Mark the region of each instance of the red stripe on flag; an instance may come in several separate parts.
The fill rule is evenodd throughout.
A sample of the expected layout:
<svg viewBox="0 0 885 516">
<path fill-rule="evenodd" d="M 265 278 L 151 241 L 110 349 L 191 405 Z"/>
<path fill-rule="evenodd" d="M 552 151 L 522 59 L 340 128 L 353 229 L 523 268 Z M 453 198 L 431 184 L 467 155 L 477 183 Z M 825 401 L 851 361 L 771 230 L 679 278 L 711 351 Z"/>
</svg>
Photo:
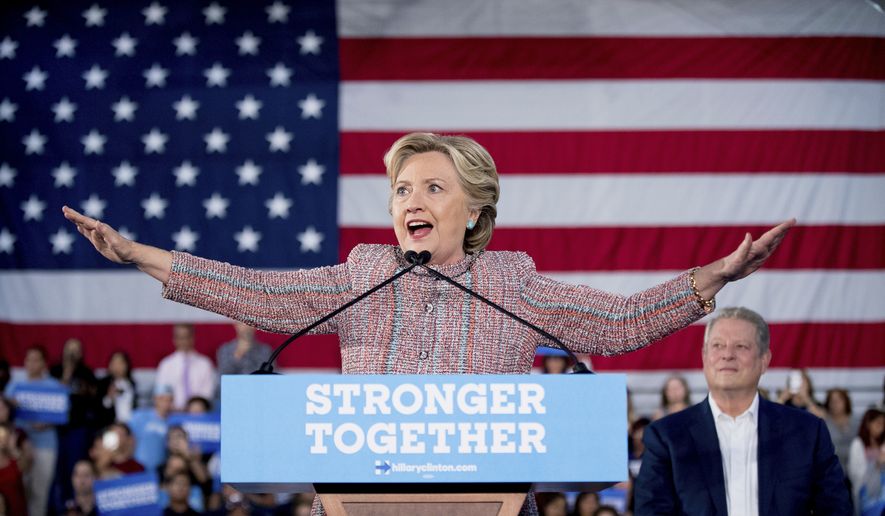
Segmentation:
<svg viewBox="0 0 885 516">
<path fill-rule="evenodd" d="M 47 348 L 50 364 L 60 361 L 63 344 L 67 338 L 79 338 L 84 344 L 84 360 L 92 368 L 106 368 L 110 355 L 120 349 L 129 353 L 134 368 L 156 368 L 161 359 L 174 351 L 171 335 L 173 326 L 169 324 L 20 324 L 0 323 L 0 356 L 16 366 L 22 365 L 25 351 L 30 345 L 39 344 Z M 337 336 L 333 335 L 305 336 L 291 344 L 278 361 L 278 367 L 307 368 L 340 368 L 340 355 Z M 195 345 L 197 350 L 215 360 L 217 347 L 236 338 L 233 326 L 229 324 L 196 324 Z M 257 332 L 257 339 L 274 347 L 283 342 L 287 336 L 262 332 Z"/>
<path fill-rule="evenodd" d="M 885 323 L 853 323 L 837 324 L 785 323 L 770 325 L 772 358 L 770 367 L 796 368 L 885 367 Z M 702 369 L 701 350 L 704 328 L 696 325 L 682 330 L 649 347 L 624 355 L 612 357 L 592 357 L 593 366 L 597 371 Z M 536 358 L 536 365 L 540 366 L 540 359 Z"/>
<path fill-rule="evenodd" d="M 885 131 L 792 130 L 788 131 L 721 131 L 493 132 L 469 131 L 470 135 L 489 150 L 501 174 L 531 174 L 644 173 L 786 172 L 841 173 L 881 173 L 885 168 Z M 345 174 L 385 174 L 382 156 L 402 133 L 382 132 L 343 132 L 341 136 L 341 171 Z"/>
<path fill-rule="evenodd" d="M 344 38 L 338 41 L 342 81 L 362 81 L 564 79 L 728 79 L 844 79 L 885 80 L 885 39 L 871 37 L 472 37 L 468 38 Z"/>
<path fill-rule="evenodd" d="M 588 271 L 611 270 L 639 271 L 652 270 L 682 270 L 696 264 L 706 264 L 729 254 L 737 247 L 747 231 L 757 238 L 769 227 L 663 227 L 497 228 L 488 249 L 524 251 L 532 257 L 540 271 Z M 792 229 L 789 235 L 765 265 L 765 269 L 885 269 L 885 226 L 799 226 Z M 352 248 L 359 243 L 375 243 L 396 244 L 395 236 L 391 228 L 363 228 L 343 227 L 340 233 L 340 258 L 343 262 Z"/>
</svg>

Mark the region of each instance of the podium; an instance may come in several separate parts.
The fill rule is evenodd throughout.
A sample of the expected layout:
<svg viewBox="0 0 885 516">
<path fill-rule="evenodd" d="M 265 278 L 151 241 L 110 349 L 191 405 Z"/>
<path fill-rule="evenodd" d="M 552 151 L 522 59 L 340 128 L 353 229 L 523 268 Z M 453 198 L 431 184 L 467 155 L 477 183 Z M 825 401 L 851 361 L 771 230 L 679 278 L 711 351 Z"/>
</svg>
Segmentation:
<svg viewBox="0 0 885 516">
<path fill-rule="evenodd" d="M 330 516 L 437 514 L 443 516 L 517 515 L 528 491 L 597 491 L 627 478 L 626 381 L 624 375 L 348 375 L 306 374 L 274 376 L 269 375 L 227 376 L 222 377 L 221 450 L 221 480 L 245 492 L 316 492 Z"/>
</svg>

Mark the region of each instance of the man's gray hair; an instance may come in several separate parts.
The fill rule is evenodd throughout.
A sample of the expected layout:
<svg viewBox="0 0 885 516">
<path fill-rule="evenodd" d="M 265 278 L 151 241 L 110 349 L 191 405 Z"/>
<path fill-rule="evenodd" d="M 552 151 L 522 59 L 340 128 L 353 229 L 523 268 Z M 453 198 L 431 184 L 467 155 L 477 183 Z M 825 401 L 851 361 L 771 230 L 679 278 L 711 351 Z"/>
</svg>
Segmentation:
<svg viewBox="0 0 885 516">
<path fill-rule="evenodd" d="M 704 335 L 704 345 L 706 346 L 709 336 L 715 323 L 722 319 L 737 319 L 746 321 L 752 324 L 756 330 L 756 336 L 760 355 L 764 354 L 770 350 L 770 335 L 768 325 L 762 316 L 754 311 L 744 307 L 726 307 L 717 311 L 707 323 Z"/>
</svg>

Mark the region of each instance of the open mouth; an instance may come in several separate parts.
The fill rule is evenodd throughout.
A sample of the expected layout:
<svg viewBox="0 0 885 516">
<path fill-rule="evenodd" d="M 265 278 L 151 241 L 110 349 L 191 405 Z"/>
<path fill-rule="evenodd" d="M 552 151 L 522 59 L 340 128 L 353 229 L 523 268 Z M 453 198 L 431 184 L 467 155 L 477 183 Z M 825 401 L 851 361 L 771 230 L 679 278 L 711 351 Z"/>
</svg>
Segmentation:
<svg viewBox="0 0 885 516">
<path fill-rule="evenodd" d="M 422 238 L 426 236 L 432 231 L 433 225 L 425 221 L 412 221 L 407 224 L 407 229 L 410 235 L 414 238 Z"/>
</svg>

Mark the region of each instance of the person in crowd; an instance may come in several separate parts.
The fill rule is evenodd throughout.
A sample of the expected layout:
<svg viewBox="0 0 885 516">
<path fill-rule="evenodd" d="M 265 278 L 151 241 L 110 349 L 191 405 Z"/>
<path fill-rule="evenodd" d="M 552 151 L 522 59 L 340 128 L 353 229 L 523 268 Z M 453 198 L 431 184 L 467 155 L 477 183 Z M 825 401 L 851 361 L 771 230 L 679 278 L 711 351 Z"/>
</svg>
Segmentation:
<svg viewBox="0 0 885 516">
<path fill-rule="evenodd" d="M 547 374 L 562 374 L 568 372 L 569 361 L 567 357 L 563 355 L 545 355 L 542 360 L 542 373 Z"/>
<path fill-rule="evenodd" d="M 859 423 L 859 419 L 853 416 L 851 399 L 847 390 L 839 388 L 832 388 L 827 391 L 824 405 L 825 415 L 824 419 L 832 439 L 837 456 L 844 471 L 848 472 L 848 459 L 851 443 L 857 434 Z"/>
<path fill-rule="evenodd" d="M 566 497 L 563 493 L 555 492 L 545 492 L 541 493 L 536 493 L 537 502 L 540 516 L 567 516 L 568 512 L 568 506 Z"/>
<path fill-rule="evenodd" d="M 69 337 L 63 345 L 61 361 L 50 368 L 50 375 L 68 387 L 70 403 L 68 422 L 57 427 L 59 445 L 58 449 L 56 485 L 53 491 L 53 497 L 56 501 L 69 499 L 72 495 L 72 488 L 70 481 L 74 466 L 78 461 L 88 458 L 90 448 L 96 431 L 100 429 L 99 425 L 101 408 L 96 397 L 97 381 L 91 368 L 84 362 L 83 345 L 79 339 Z"/>
<path fill-rule="evenodd" d="M 21 428 L 14 426 L 14 414 L 15 408 L 11 402 L 4 396 L 0 396 L 0 424 L 9 424 L 12 429 L 13 435 L 9 445 L 9 451 L 15 460 L 20 471 L 26 476 L 29 474 L 31 466 L 33 462 L 33 449 L 25 431 Z"/>
<path fill-rule="evenodd" d="M 178 471 L 173 473 L 164 480 L 164 489 L 168 496 L 168 504 L 163 511 L 163 516 L 197 516 L 201 513 L 189 505 L 189 496 L 192 488 L 190 476 L 185 472 Z"/>
<path fill-rule="evenodd" d="M 875 408 L 871 408 L 864 413 L 859 426 L 857 435 L 852 442 L 850 446 L 848 462 L 848 477 L 851 482 L 854 501 L 859 514 L 866 500 L 861 500 L 861 490 L 870 484 L 872 478 L 878 476 L 884 471 L 882 461 L 882 448 L 885 443 L 885 412 Z"/>
<path fill-rule="evenodd" d="M 90 452 L 90 456 L 95 465 L 98 478 L 103 480 L 116 478 L 128 474 L 144 472 L 146 467 L 133 457 L 135 447 L 134 440 L 128 425 L 118 422 L 111 425 L 102 431 L 95 439 Z"/>
<path fill-rule="evenodd" d="M 212 411 L 212 403 L 206 398 L 199 396 L 193 396 L 186 402 L 185 412 L 191 414 L 206 414 Z"/>
<path fill-rule="evenodd" d="M 161 360 L 158 366 L 155 380 L 157 384 L 168 385 L 173 388 L 173 408 L 180 411 L 184 410 L 187 400 L 194 396 L 201 396 L 209 399 L 215 394 L 217 375 L 214 367 L 210 359 L 195 350 L 194 327 L 190 324 L 176 324 L 173 328 L 173 340 L 175 351 Z"/>
<path fill-rule="evenodd" d="M 76 463 L 73 469 L 71 480 L 71 484 L 73 488 L 73 494 L 71 498 L 66 500 L 62 508 L 58 513 L 65 516 L 97 516 L 98 512 L 94 489 L 94 482 L 98 477 L 98 473 L 94 464 L 88 460 L 81 460 Z"/>
<path fill-rule="evenodd" d="M 17 463 L 17 450 L 15 430 L 9 422 L 0 423 L 0 495 L 4 498 L 7 512 L 5 514 L 15 515 L 27 513 L 27 502 L 23 480 L 24 476 Z"/>
<path fill-rule="evenodd" d="M 613 355 L 636 350 L 673 333 L 713 310 L 715 295 L 728 283 L 748 276 L 765 262 L 795 222 L 791 219 L 766 232 L 755 242 L 749 233 L 731 254 L 704 266 L 688 270 L 664 283 L 628 297 L 555 281 L 538 274 L 530 257 L 523 253 L 485 251 L 494 229 L 500 190 L 496 168 L 486 149 L 469 137 L 414 133 L 398 139 L 384 157 L 391 189 L 388 207 L 399 246 L 359 245 L 352 250 L 346 262 L 337 266 L 285 272 L 251 270 L 137 243 L 125 238 L 108 225 L 64 206 L 63 213 L 106 259 L 133 265 L 164 284 L 163 297 L 219 313 L 266 331 L 289 333 L 300 329 L 410 265 L 406 253 L 430 252 L 428 267 L 465 283 L 566 342 L 574 352 Z M 534 331 L 455 289 L 442 290 L 427 269 L 419 268 L 316 329 L 314 333 L 338 333 L 344 374 L 388 374 L 529 373 L 540 341 Z M 535 513 L 534 496 L 527 497 L 526 511 Z M 402 305 L 402 292 L 409 292 L 414 302 Z"/>
<path fill-rule="evenodd" d="M 598 493 L 594 492 L 581 492 L 576 498 L 571 516 L 591 516 L 595 513 L 596 509 L 600 507 L 600 498 Z"/>
<path fill-rule="evenodd" d="M 167 421 L 172 409 L 172 389 L 169 385 L 157 384 L 154 389 L 153 406 L 135 410 L 130 421 L 129 425 L 135 438 L 135 449 L 134 458 L 148 470 L 155 470 L 166 458 L 165 450 L 166 444 L 166 436 L 168 428 Z"/>
<path fill-rule="evenodd" d="M 107 374 L 98 381 L 97 396 L 101 403 L 103 409 L 100 419 L 104 427 L 116 421 L 128 424 L 137 405 L 137 387 L 132 375 L 131 361 L 127 351 L 117 350 L 111 354 L 107 367 Z"/>
<path fill-rule="evenodd" d="M 631 478 L 636 478 L 640 469 L 642 461 L 642 456 L 645 450 L 645 446 L 643 441 L 643 437 L 645 429 L 651 422 L 650 418 L 640 417 L 630 425 L 629 430 L 628 453 L 628 471 Z"/>
<path fill-rule="evenodd" d="M 255 339 L 255 328 L 241 322 L 234 322 L 236 335 L 235 339 L 222 345 L 218 350 L 216 354 L 219 375 L 232 374 L 249 374 L 259 369 L 262 364 L 269 359 L 272 350 L 270 346 Z"/>
<path fill-rule="evenodd" d="M 781 391 L 778 400 L 779 403 L 805 410 L 821 418 L 825 418 L 826 414 L 825 410 L 817 401 L 814 395 L 814 390 L 812 381 L 806 369 L 793 369 L 787 377 L 787 385 L 785 389 Z"/>
<path fill-rule="evenodd" d="M 195 463 L 191 458 L 179 453 L 170 453 L 165 462 L 158 467 L 158 474 L 164 484 L 177 474 L 185 474 L 189 478 L 187 500 L 189 506 L 200 512 L 202 512 L 206 506 L 204 488 L 200 485 L 200 481 L 194 476 L 194 469 Z M 168 492 L 160 492 L 160 505 L 164 506 L 168 504 Z"/>
<path fill-rule="evenodd" d="M 661 390 L 661 402 L 660 406 L 653 415 L 653 420 L 678 412 L 687 408 L 692 404 L 689 386 L 685 378 L 680 375 L 671 375 L 665 382 Z"/>
<path fill-rule="evenodd" d="M 593 516 L 620 516 L 618 512 L 614 507 L 607 505 L 603 505 L 598 508 L 594 511 Z"/>
<path fill-rule="evenodd" d="M 635 486 L 635 513 L 640 514 L 738 514 L 742 515 L 807 514 L 849 515 L 851 504 L 843 473 L 823 420 L 806 412 L 761 399 L 757 391 L 760 378 L 771 360 L 769 327 L 760 315 L 744 307 L 720 309 L 707 323 L 702 351 L 703 370 L 709 389 L 709 398 L 687 409 L 656 421 L 645 429 L 643 462 Z"/>
<path fill-rule="evenodd" d="M 16 420 L 16 424 L 25 431 L 32 446 L 32 463 L 26 479 L 25 487 L 28 500 L 28 513 L 44 515 L 48 505 L 50 487 L 53 481 L 57 462 L 58 442 L 56 425 L 46 423 Z M 23 381 L 13 381 L 8 384 L 5 395 L 14 403 L 16 393 L 22 388 L 32 386 L 42 386 L 58 388 L 63 386 L 48 374 L 46 349 L 41 346 L 32 344 L 26 351 L 24 362 L 26 377 Z"/>
<path fill-rule="evenodd" d="M 186 431 L 180 426 L 173 426 L 168 429 L 166 438 L 167 462 L 175 456 L 182 460 L 187 471 L 190 473 L 196 487 L 200 488 L 203 494 L 207 495 L 211 492 L 212 484 L 208 469 L 202 459 L 202 455 L 199 447 L 191 444 Z"/>
</svg>

